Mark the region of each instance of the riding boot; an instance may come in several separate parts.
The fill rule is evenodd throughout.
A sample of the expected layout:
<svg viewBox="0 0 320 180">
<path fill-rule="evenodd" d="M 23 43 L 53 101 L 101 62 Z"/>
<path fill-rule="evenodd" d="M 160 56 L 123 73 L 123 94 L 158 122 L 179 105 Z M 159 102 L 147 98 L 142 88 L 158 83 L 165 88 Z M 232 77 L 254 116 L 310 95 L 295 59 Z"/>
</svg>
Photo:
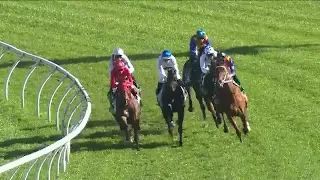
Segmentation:
<svg viewBox="0 0 320 180">
<path fill-rule="evenodd" d="M 235 76 L 237 75 L 233 76 L 233 80 L 238 84 L 240 89 L 243 94 L 245 94 L 245 91 L 241 84 L 241 83 L 237 76 Z"/>
<path fill-rule="evenodd" d="M 111 90 L 108 92 L 108 98 L 110 106 L 109 110 L 112 114 L 114 111 L 113 99 L 114 95 Z"/>
<path fill-rule="evenodd" d="M 206 74 L 202 73 L 201 82 L 200 86 L 201 88 L 202 93 L 205 94 L 206 94 L 205 86 L 205 82 Z"/>
<path fill-rule="evenodd" d="M 159 94 L 162 87 L 164 83 L 161 83 L 159 81 L 157 86 L 156 93 L 156 100 L 159 106 L 158 98 L 158 94 Z"/>
<path fill-rule="evenodd" d="M 140 87 L 136 81 L 136 80 L 132 74 L 133 83 L 135 87 L 137 87 L 138 90 L 140 90 Z"/>
</svg>

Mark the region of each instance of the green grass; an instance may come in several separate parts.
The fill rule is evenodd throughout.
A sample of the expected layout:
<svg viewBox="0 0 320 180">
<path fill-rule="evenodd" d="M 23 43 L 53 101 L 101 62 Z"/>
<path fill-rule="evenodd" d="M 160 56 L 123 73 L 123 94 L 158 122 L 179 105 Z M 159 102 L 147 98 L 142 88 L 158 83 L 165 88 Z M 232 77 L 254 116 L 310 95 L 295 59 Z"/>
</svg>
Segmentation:
<svg viewBox="0 0 320 180">
<path fill-rule="evenodd" d="M 65 173 L 60 174 L 60 179 L 167 179 L 319 179 L 318 171 L 320 162 L 318 137 L 320 124 L 318 118 L 320 103 L 318 86 L 320 82 L 318 78 L 320 50 L 320 3 L 315 1 L 301 2 L 167 2 L 47 2 L 0 2 L 0 34 L 1 40 L 26 51 L 54 61 L 69 71 L 79 79 L 90 95 L 93 105 L 91 118 L 85 130 L 72 143 L 71 160 Z M 156 105 L 154 92 L 157 82 L 156 59 L 164 49 L 171 49 L 176 56 L 181 70 L 185 60 L 190 36 L 199 28 L 205 28 L 214 45 L 229 52 L 235 60 L 238 75 L 248 93 L 249 101 L 249 119 L 252 131 L 242 144 L 238 140 L 233 129 L 228 134 L 224 134 L 222 128 L 216 129 L 212 119 L 202 121 L 198 103 L 195 113 L 186 112 L 184 127 L 185 145 L 181 148 L 172 148 L 160 110 Z M 10 100 L 7 102 L 2 95 L 0 114 L 0 165 L 32 152 L 43 143 L 49 144 L 59 138 L 54 123 L 46 120 L 45 105 L 51 91 L 56 85 L 57 74 L 45 87 L 42 104 L 43 114 L 39 120 L 35 115 L 35 97 L 42 75 L 48 72 L 47 68 L 38 69 L 27 85 L 27 102 L 25 110 L 20 108 L 19 95 L 23 80 L 30 64 L 26 63 L 14 72 L 10 86 Z M 142 131 L 141 139 L 142 151 L 137 152 L 119 143 L 120 138 L 118 128 L 108 110 L 109 105 L 106 96 L 110 82 L 107 74 L 108 58 L 115 47 L 123 47 L 136 68 L 135 75 L 143 90 Z M 13 60 L 8 56 L 0 62 L 0 74 L 4 78 Z M 4 81 L 0 81 L 0 85 L 4 87 Z M 54 99 L 55 106 L 59 96 Z"/>
</svg>

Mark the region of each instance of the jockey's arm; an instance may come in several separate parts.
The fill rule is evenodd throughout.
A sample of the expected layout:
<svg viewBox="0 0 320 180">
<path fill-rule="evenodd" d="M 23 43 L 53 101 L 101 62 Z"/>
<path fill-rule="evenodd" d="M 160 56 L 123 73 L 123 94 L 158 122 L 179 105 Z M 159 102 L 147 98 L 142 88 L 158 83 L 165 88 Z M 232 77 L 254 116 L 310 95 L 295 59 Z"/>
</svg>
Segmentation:
<svg viewBox="0 0 320 180">
<path fill-rule="evenodd" d="M 208 45 L 212 47 L 213 47 L 210 39 L 207 39 L 206 46 L 208 46 Z"/>
<path fill-rule="evenodd" d="M 202 54 L 200 58 L 200 65 L 201 71 L 205 74 L 207 74 L 209 70 L 210 69 L 206 66 L 206 62 L 205 59 L 206 55 L 204 54 Z"/>
<path fill-rule="evenodd" d="M 172 55 L 173 68 L 175 69 L 177 77 L 177 79 L 181 79 L 181 77 L 179 71 L 178 65 L 175 57 L 173 56 Z"/>
<path fill-rule="evenodd" d="M 230 64 L 228 64 L 230 68 L 231 72 L 231 76 L 235 76 L 236 75 L 236 71 L 234 62 L 230 56 L 230 58 L 228 62 Z"/>
<path fill-rule="evenodd" d="M 116 88 L 116 72 L 114 71 L 111 72 L 110 85 L 113 90 Z"/>
<path fill-rule="evenodd" d="M 122 57 L 125 62 L 124 62 L 127 66 L 129 70 L 130 73 L 132 74 L 134 72 L 134 68 L 128 57 L 126 55 L 122 55 L 124 56 Z"/>
<path fill-rule="evenodd" d="M 157 60 L 157 67 L 159 76 L 159 80 L 158 81 L 162 83 L 164 82 L 166 75 L 166 73 L 163 67 L 161 62 L 162 60 L 161 61 L 161 56 L 159 56 Z"/>
<path fill-rule="evenodd" d="M 196 58 L 198 54 L 196 53 L 198 53 L 197 50 L 196 41 L 193 35 L 190 40 L 189 48 L 190 50 L 190 57 L 192 58 Z"/>
<path fill-rule="evenodd" d="M 125 68 L 124 72 L 128 79 L 129 84 L 132 85 L 133 85 L 133 79 L 129 70 L 130 69 Z"/>
<path fill-rule="evenodd" d="M 113 61 L 112 56 L 109 61 L 108 72 L 109 76 L 111 76 L 111 73 L 113 69 Z"/>
</svg>

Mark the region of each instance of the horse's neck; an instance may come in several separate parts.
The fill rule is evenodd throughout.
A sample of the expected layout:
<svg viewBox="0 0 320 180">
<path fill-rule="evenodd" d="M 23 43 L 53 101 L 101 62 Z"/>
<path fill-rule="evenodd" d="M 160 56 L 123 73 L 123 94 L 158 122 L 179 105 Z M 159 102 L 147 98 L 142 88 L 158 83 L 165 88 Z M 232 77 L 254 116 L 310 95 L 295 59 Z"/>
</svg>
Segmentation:
<svg viewBox="0 0 320 180">
<path fill-rule="evenodd" d="M 226 95 L 231 95 L 233 98 L 234 93 L 235 95 L 235 90 L 237 87 L 232 83 L 234 82 L 228 82 L 230 83 L 225 83 L 224 86 L 223 90 L 224 88 L 225 91 L 224 92 L 228 94 Z"/>
</svg>

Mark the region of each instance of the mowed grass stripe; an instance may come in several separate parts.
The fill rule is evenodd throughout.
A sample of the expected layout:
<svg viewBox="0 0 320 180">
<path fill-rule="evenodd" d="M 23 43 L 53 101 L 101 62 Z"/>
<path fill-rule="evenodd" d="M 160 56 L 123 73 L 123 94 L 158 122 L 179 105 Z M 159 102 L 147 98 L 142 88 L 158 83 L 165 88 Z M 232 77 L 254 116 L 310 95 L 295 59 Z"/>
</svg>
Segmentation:
<svg viewBox="0 0 320 180">
<path fill-rule="evenodd" d="M 318 161 L 317 154 L 318 114 L 317 69 L 319 65 L 316 61 L 319 56 L 319 32 L 317 28 L 319 3 L 313 2 L 202 2 L 196 4 L 192 2 L 145 2 L 31 2 L 21 3 L 11 2 L 1 3 L 2 17 L 0 33 L 3 40 L 47 58 L 59 61 L 65 68 L 78 77 L 91 95 L 93 106 L 92 116 L 87 127 L 72 144 L 72 156 L 68 171 L 62 174 L 61 179 L 85 179 L 89 177 L 96 179 L 257 179 L 317 179 L 316 173 Z M 168 48 L 178 55 L 177 59 L 182 71 L 190 36 L 199 27 L 205 28 L 215 45 L 222 49 L 229 50 L 235 60 L 239 76 L 249 95 L 249 117 L 253 130 L 243 144 L 239 143 L 230 125 L 230 134 L 224 134 L 221 129 L 216 129 L 209 115 L 207 121 L 202 121 L 198 104 L 193 97 L 196 108 L 196 113 L 186 112 L 185 128 L 185 148 L 171 148 L 163 120 L 159 109 L 155 104 L 154 90 L 156 85 L 157 72 L 155 71 L 156 59 L 163 49 Z M 136 69 L 135 75 L 143 89 L 143 120 L 141 141 L 144 147 L 143 151 L 137 153 L 120 145 L 118 129 L 108 111 L 108 103 L 106 99 L 108 88 L 107 62 L 100 58 L 110 55 L 116 46 L 122 46 L 129 55 L 141 54 L 133 63 Z M 1 140 L 8 143 L 18 131 L 21 137 L 35 140 L 35 134 L 40 137 L 46 135 L 46 130 L 55 130 L 51 127 L 27 131 L 22 130 L 33 125 L 41 127 L 51 123 L 39 120 L 32 113 L 35 107 L 28 105 L 24 111 L 11 120 L 12 125 L 2 128 Z M 31 147 L 40 145 L 29 141 L 18 143 L 13 142 L 8 147 L 0 148 L 3 158 L 0 163 L 14 158 L 14 154 L 22 154 Z M 20 68 L 16 76 L 21 76 L 26 69 Z M 20 152 L 14 150 L 22 143 L 24 147 Z M 13 83 L 12 88 L 20 88 L 21 84 Z M 11 114 L 2 113 L 6 120 Z M 48 89 L 53 88 L 54 84 L 48 84 Z M 11 101 L 4 106 L 11 108 Z M 204 12 L 203 7 L 210 7 Z M 22 115 L 23 119 L 16 121 Z M 40 143 L 49 141 L 45 139 Z M 2 68 L 0 73 L 5 72 Z"/>
</svg>

